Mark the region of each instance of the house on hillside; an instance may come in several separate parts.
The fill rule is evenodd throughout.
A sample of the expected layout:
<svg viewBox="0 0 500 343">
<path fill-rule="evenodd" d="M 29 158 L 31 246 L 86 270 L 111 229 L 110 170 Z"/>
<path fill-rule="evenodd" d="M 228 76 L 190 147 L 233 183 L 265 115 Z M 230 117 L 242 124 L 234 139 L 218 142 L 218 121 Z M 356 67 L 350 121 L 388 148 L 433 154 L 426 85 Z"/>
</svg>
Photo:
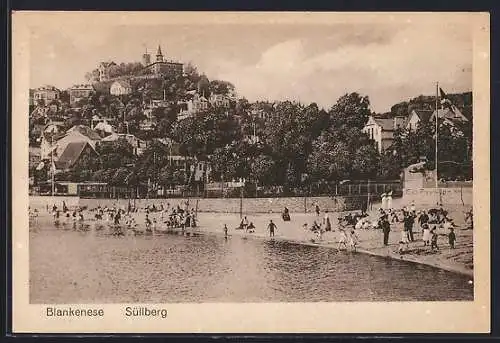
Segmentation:
<svg viewBox="0 0 500 343">
<path fill-rule="evenodd" d="M 99 75 L 99 81 L 102 82 L 108 81 L 110 77 L 109 72 L 109 68 L 113 66 L 117 66 L 115 62 L 101 62 L 98 67 Z"/>
<path fill-rule="evenodd" d="M 210 104 L 207 98 L 197 93 L 193 92 L 192 99 L 184 102 L 180 102 L 179 104 L 178 120 L 181 120 L 193 116 L 198 113 L 208 109 Z"/>
<path fill-rule="evenodd" d="M 90 97 L 94 92 L 95 91 L 93 86 L 88 84 L 81 84 L 79 85 L 75 85 L 72 87 L 68 89 L 68 91 L 70 98 L 70 105 L 72 106 L 76 103 L 82 99 Z"/>
<path fill-rule="evenodd" d="M 101 135 L 103 136 L 111 134 L 114 132 L 115 132 L 115 128 L 105 120 L 97 123 L 93 128 L 93 129 Z"/>
<path fill-rule="evenodd" d="M 37 104 L 39 100 L 43 100 L 46 104 L 53 100 L 58 100 L 60 97 L 60 92 L 56 87 L 48 85 L 37 88 L 37 89 L 34 90 L 33 97 L 35 104 Z"/>
<path fill-rule="evenodd" d="M 209 98 L 209 100 L 210 104 L 214 107 L 218 107 L 229 108 L 230 106 L 230 99 L 226 96 L 222 94 L 211 94 Z"/>
<path fill-rule="evenodd" d="M 104 144 L 113 142 L 118 140 L 119 139 L 125 139 L 133 148 L 133 153 L 136 155 L 141 155 L 146 147 L 146 142 L 131 134 L 119 133 L 112 133 L 112 134 L 104 138 L 100 141 L 100 144 Z"/>
<path fill-rule="evenodd" d="M 451 106 L 447 108 L 438 109 L 437 114 L 438 112 L 438 118 L 447 121 L 451 123 L 464 123 L 469 121 L 456 106 Z M 431 121 L 435 121 L 436 111 L 434 111 L 429 119 Z"/>
<path fill-rule="evenodd" d="M 381 118 L 370 116 L 362 131 L 368 135 L 370 139 L 374 140 L 378 151 L 382 152 L 391 146 L 394 138 L 395 123 L 395 119 L 391 118 Z"/>
<path fill-rule="evenodd" d="M 415 131 L 418 127 L 419 123 L 424 122 L 428 122 L 432 114 L 432 110 L 414 110 L 416 109 L 412 110 L 404 126 L 405 129 L 411 131 Z"/>
<path fill-rule="evenodd" d="M 54 137 L 48 137 L 45 134 L 41 144 L 41 159 L 49 159 L 52 152 L 54 160 L 58 160 L 68 144 L 76 142 L 87 142 L 94 150 L 97 142 L 101 140 L 100 135 L 96 132 L 88 127 L 83 125 L 78 125 L 73 127 L 64 133 L 58 134 Z"/>
<path fill-rule="evenodd" d="M 132 87 L 130 83 L 124 80 L 118 80 L 114 82 L 113 82 L 110 88 L 110 94 L 117 96 L 127 95 L 131 93 L 132 91 Z"/>
<path fill-rule="evenodd" d="M 91 159 L 95 159 L 99 156 L 94 147 L 93 147 L 86 141 L 79 141 L 75 142 L 71 142 L 67 144 L 59 157 L 55 162 L 56 171 L 65 171 L 70 170 L 80 161 L 84 158 Z"/>
<path fill-rule="evenodd" d="M 188 156 L 182 155 L 180 151 L 180 144 L 175 142 L 168 138 L 163 139 L 155 139 L 155 141 L 159 142 L 166 146 L 168 151 L 168 158 L 169 164 L 178 168 L 178 169 L 185 170 L 187 163 L 193 160 L 193 158 Z"/>
</svg>

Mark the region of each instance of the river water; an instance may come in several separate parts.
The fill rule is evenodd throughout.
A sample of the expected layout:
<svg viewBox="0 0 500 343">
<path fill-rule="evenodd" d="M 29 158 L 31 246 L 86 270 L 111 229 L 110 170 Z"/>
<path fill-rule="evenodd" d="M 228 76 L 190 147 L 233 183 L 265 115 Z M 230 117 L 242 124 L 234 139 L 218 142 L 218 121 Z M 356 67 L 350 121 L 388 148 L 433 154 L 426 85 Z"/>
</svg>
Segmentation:
<svg viewBox="0 0 500 343">
<path fill-rule="evenodd" d="M 473 286 L 469 284 L 467 277 L 431 267 L 356 253 L 337 252 L 333 249 L 272 241 L 231 237 L 227 240 L 220 236 L 203 235 L 192 237 L 170 234 L 118 237 L 109 235 L 106 230 L 98 231 L 94 230 L 84 231 L 62 226 L 56 227 L 48 221 L 36 223 L 30 227 L 30 303 L 119 303 L 130 302 L 153 303 L 186 302 L 303 302 L 326 301 L 420 301 L 473 300 Z"/>
</svg>

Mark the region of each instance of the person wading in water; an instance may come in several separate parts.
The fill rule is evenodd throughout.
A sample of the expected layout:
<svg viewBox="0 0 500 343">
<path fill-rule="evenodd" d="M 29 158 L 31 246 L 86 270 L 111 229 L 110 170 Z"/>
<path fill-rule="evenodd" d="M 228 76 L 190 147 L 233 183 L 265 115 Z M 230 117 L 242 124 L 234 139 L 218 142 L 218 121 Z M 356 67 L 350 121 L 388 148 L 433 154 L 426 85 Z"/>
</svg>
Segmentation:
<svg viewBox="0 0 500 343">
<path fill-rule="evenodd" d="M 275 229 L 277 228 L 275 224 L 274 224 L 272 220 L 270 220 L 270 222 L 268 226 L 269 232 L 269 237 L 274 237 L 275 235 Z"/>
</svg>

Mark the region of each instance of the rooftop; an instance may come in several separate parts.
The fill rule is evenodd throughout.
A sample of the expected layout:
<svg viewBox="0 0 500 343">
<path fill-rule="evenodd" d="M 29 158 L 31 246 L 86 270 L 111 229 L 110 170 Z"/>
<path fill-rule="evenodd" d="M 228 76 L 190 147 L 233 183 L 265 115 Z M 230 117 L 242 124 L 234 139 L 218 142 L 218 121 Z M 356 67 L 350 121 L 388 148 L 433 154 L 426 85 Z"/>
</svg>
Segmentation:
<svg viewBox="0 0 500 343">
<path fill-rule="evenodd" d="M 79 158 L 82 152 L 83 152 L 87 145 L 91 147 L 91 149 L 95 151 L 89 144 L 88 142 L 72 142 L 67 145 L 65 149 L 59 158 L 55 163 L 58 169 L 70 169 Z"/>
</svg>

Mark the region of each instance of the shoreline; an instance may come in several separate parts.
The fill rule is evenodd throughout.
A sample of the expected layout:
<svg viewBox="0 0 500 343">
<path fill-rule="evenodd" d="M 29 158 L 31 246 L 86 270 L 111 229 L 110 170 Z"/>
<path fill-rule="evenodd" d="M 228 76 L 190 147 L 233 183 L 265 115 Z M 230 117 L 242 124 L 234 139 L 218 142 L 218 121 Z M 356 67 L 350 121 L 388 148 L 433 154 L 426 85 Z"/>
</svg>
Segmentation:
<svg viewBox="0 0 500 343">
<path fill-rule="evenodd" d="M 253 222 L 256 228 L 254 233 L 246 233 L 242 230 L 235 230 L 241 220 L 239 214 L 234 214 L 207 212 L 198 212 L 198 226 L 194 228 L 189 228 L 185 230 L 188 234 L 193 233 L 198 234 L 224 236 L 222 228 L 225 223 L 229 228 L 228 236 L 237 236 L 243 239 L 257 239 L 328 248 L 337 250 L 338 240 L 338 232 L 336 225 L 332 226 L 332 231 L 324 233 L 321 241 L 317 241 L 316 235 L 303 229 L 300 223 L 315 221 L 323 218 L 314 214 L 291 213 L 293 221 L 287 222 L 282 222 L 279 213 L 256 214 L 248 214 L 249 220 Z M 425 265 L 474 278 L 474 269 L 467 267 L 467 263 L 458 262 L 453 259 L 457 256 L 468 258 L 472 253 L 472 230 L 457 230 L 457 234 L 464 243 L 453 251 L 443 246 L 438 253 L 429 254 L 425 250 L 423 255 L 419 240 L 420 232 L 415 230 L 415 243 L 410 243 L 410 250 L 402 255 L 397 252 L 400 229 L 398 224 L 393 224 L 388 246 L 382 246 L 382 235 L 380 231 L 375 229 L 356 229 L 359 240 L 356 252 L 396 260 Z M 143 231 L 145 213 L 138 212 L 133 214 L 138 224 L 137 231 Z M 278 227 L 274 238 L 268 237 L 267 224 L 271 218 Z M 170 234 L 174 232 L 181 233 L 181 229 L 172 229 L 171 233 L 165 231 L 161 224 L 157 228 L 157 235 Z M 160 215 L 151 213 L 150 218 L 156 217 Z M 42 217 L 52 217 L 48 214 L 43 214 Z M 88 221 L 90 213 L 85 215 Z M 334 219 L 333 212 L 330 219 Z M 94 223 L 94 218 L 89 221 Z M 103 225 L 109 224 L 103 221 Z"/>
<path fill-rule="evenodd" d="M 456 265 L 447 265 L 443 263 L 423 260 L 409 254 L 403 255 L 391 251 L 391 246 L 385 247 L 386 252 L 384 253 L 359 246 L 354 253 L 361 253 L 379 257 L 388 258 L 399 261 L 403 261 L 416 264 L 426 265 L 435 268 L 468 276 L 474 279 L 474 270 Z M 284 242 L 292 244 L 328 248 L 337 250 L 337 245 L 331 242 L 312 242 L 304 241 L 283 237 L 277 237 L 271 238 L 259 235 L 250 234 L 246 234 L 232 234 L 227 236 L 237 236 L 243 239 L 249 239 Z M 185 229 L 188 232 L 200 235 L 207 235 L 224 236 L 224 234 L 220 232 L 216 232 L 209 230 L 204 230 L 203 227 Z M 180 234 L 180 229 L 174 229 L 174 231 L 179 231 Z M 347 252 L 352 253 L 352 251 L 341 250 Z M 170 234 L 168 233 L 160 233 L 163 234 Z"/>
</svg>

